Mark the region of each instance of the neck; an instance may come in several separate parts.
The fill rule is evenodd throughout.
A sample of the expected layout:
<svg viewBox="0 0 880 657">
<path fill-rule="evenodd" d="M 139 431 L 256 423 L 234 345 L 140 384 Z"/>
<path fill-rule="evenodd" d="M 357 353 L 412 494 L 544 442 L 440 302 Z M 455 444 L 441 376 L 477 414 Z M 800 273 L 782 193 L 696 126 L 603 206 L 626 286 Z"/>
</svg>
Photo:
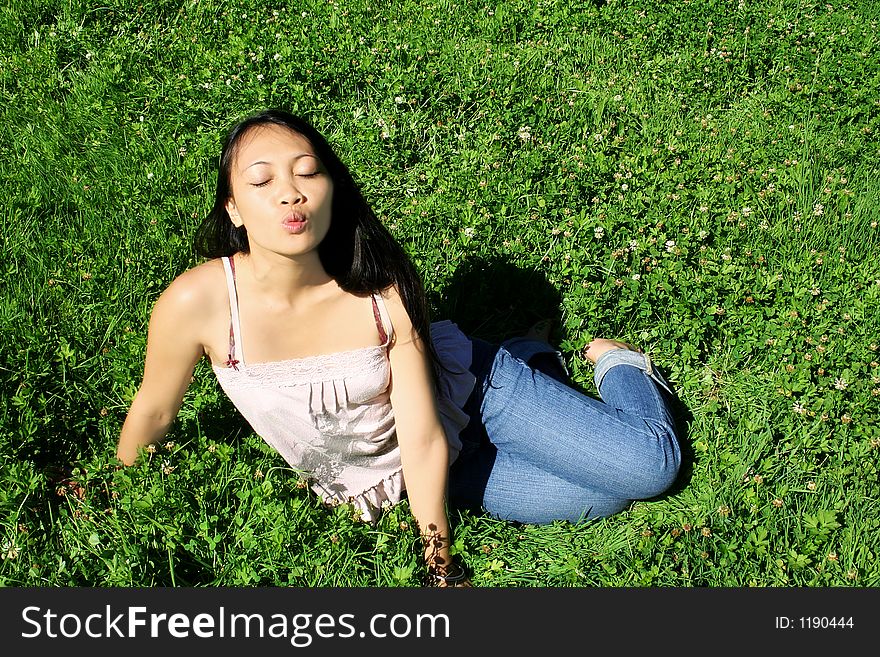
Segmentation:
<svg viewBox="0 0 880 657">
<path fill-rule="evenodd" d="M 287 256 L 271 253 L 263 253 L 252 249 L 251 254 L 237 254 L 235 263 L 240 266 L 236 271 L 242 270 L 255 292 L 274 306 L 296 306 L 302 296 L 315 288 L 329 283 L 332 279 L 324 269 L 316 251 L 296 256 Z"/>
</svg>

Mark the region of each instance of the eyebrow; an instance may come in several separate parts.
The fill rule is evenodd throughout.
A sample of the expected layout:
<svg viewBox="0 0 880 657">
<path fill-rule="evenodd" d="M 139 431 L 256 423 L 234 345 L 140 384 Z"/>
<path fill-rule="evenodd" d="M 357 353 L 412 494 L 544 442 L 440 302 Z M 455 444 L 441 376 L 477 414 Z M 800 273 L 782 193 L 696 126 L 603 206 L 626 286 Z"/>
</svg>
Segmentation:
<svg viewBox="0 0 880 657">
<path fill-rule="evenodd" d="M 257 165 L 269 165 L 273 163 L 266 161 L 261 160 L 251 163 L 241 171 L 245 171 L 250 168 Z M 297 161 L 303 157 L 312 157 L 318 159 L 316 155 L 309 153 L 302 153 L 297 155 L 293 159 L 293 161 Z"/>
</svg>

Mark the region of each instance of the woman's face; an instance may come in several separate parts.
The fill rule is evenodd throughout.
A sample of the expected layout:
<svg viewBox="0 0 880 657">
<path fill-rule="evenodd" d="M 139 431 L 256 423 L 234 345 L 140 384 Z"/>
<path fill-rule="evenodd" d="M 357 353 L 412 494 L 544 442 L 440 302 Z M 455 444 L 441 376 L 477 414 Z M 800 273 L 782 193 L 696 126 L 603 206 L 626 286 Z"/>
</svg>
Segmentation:
<svg viewBox="0 0 880 657">
<path fill-rule="evenodd" d="M 315 250 L 330 228 L 333 191 L 333 182 L 307 139 L 284 127 L 271 124 L 252 128 L 242 136 L 230 170 L 231 196 L 225 207 L 234 225 L 246 227 L 251 252 L 262 250 L 289 256 L 301 255 Z"/>
</svg>

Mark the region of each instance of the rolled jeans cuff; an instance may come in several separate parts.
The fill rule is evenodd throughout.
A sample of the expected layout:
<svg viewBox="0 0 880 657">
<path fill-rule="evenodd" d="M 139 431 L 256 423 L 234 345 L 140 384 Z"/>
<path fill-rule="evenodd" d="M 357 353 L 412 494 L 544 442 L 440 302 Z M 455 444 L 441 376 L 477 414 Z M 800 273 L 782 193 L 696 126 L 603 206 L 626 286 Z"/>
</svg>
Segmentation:
<svg viewBox="0 0 880 657">
<path fill-rule="evenodd" d="M 594 373 L 594 380 L 597 390 L 600 390 L 601 383 L 608 371 L 616 365 L 632 365 L 645 372 L 650 378 L 667 391 L 670 395 L 674 396 L 672 389 L 666 380 L 654 366 L 650 358 L 647 354 L 617 347 L 602 354 L 595 364 Z"/>
</svg>

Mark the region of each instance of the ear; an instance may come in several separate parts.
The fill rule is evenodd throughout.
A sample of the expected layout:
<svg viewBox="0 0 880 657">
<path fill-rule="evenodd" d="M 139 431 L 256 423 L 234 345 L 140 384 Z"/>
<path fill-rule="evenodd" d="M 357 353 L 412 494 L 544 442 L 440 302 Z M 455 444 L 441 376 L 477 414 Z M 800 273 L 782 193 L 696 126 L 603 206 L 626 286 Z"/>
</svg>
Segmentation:
<svg viewBox="0 0 880 657">
<path fill-rule="evenodd" d="M 229 216 L 232 222 L 235 227 L 240 227 L 244 224 L 236 208 L 234 201 L 230 198 L 226 204 L 226 209 Z"/>
</svg>

